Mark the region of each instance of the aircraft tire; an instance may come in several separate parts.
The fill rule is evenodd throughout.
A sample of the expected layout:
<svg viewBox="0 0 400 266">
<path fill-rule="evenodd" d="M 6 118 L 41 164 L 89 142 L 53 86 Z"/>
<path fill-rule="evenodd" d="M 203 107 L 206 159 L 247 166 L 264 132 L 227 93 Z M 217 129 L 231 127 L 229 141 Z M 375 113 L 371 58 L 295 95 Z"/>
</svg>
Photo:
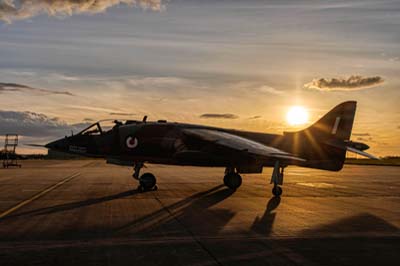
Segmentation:
<svg viewBox="0 0 400 266">
<path fill-rule="evenodd" d="M 231 173 L 224 176 L 224 184 L 231 189 L 235 190 L 240 187 L 242 183 L 242 179 L 240 175 L 236 173 Z"/>
<path fill-rule="evenodd" d="M 272 190 L 272 194 L 276 197 L 278 197 L 282 195 L 282 188 L 279 186 L 274 186 Z"/>
<path fill-rule="evenodd" d="M 144 191 L 151 190 L 156 187 L 156 178 L 153 174 L 149 173 L 144 173 L 144 174 L 140 176 L 139 180 L 141 189 Z"/>
</svg>

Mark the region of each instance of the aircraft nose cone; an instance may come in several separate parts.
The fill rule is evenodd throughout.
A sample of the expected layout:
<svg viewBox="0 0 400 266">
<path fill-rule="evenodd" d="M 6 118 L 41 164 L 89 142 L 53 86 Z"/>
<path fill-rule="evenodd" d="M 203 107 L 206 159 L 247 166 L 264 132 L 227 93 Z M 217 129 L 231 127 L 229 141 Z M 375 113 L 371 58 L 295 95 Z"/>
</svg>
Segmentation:
<svg viewBox="0 0 400 266">
<path fill-rule="evenodd" d="M 65 139 L 61 139 L 54 141 L 46 144 L 45 146 L 47 149 L 54 150 L 65 150 L 67 145 L 67 143 Z"/>
<path fill-rule="evenodd" d="M 46 144 L 45 145 L 44 147 L 48 149 L 53 149 L 54 144 L 53 143 L 55 142 L 51 142 Z"/>
</svg>

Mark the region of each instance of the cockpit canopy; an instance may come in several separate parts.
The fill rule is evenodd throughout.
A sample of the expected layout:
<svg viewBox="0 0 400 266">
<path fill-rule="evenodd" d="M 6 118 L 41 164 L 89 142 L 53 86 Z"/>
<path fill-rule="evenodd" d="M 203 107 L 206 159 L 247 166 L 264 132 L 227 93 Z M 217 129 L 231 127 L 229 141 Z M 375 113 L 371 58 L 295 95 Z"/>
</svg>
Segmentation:
<svg viewBox="0 0 400 266">
<path fill-rule="evenodd" d="M 97 122 L 82 130 L 82 131 L 77 134 L 80 135 L 99 135 L 103 133 L 103 129 L 100 124 L 101 123 Z"/>
<path fill-rule="evenodd" d="M 118 120 L 109 119 L 105 120 L 101 120 L 94 123 L 89 126 L 77 134 L 80 135 L 101 135 L 107 132 L 116 127 L 118 127 L 122 125 L 135 124 L 143 123 L 143 121 L 131 120 Z"/>
</svg>

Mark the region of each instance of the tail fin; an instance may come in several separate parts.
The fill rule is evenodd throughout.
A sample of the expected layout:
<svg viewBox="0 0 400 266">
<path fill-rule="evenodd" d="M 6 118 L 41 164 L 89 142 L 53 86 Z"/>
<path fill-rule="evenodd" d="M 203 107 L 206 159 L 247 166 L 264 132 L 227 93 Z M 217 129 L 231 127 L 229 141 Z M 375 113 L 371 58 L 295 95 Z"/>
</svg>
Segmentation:
<svg viewBox="0 0 400 266">
<path fill-rule="evenodd" d="M 320 141 L 326 139 L 335 139 L 339 140 L 346 141 L 350 140 L 351 133 L 353 125 L 357 103 L 354 101 L 348 101 L 340 104 L 335 107 L 315 123 L 303 131 L 309 133 L 316 139 Z"/>
<path fill-rule="evenodd" d="M 342 169 L 345 160 L 346 150 L 345 143 L 349 141 L 353 125 L 356 108 L 356 101 L 348 101 L 340 104 L 335 107 L 311 126 L 301 131 L 290 133 L 285 133 L 286 143 L 291 143 L 293 147 L 292 152 L 302 158 L 308 159 L 302 166 L 335 171 Z M 338 142 L 340 145 L 336 145 Z"/>
</svg>

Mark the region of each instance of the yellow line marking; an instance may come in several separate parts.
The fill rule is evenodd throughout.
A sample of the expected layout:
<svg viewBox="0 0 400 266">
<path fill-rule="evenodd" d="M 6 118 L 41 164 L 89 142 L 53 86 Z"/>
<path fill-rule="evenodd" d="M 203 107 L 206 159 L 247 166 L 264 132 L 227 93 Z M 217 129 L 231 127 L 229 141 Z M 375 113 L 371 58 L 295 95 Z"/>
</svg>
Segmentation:
<svg viewBox="0 0 400 266">
<path fill-rule="evenodd" d="M 0 219 L 1 219 L 20 208 L 28 204 L 44 195 L 49 192 L 53 190 L 67 182 L 76 177 L 80 175 L 80 173 L 75 173 L 69 176 L 57 183 L 40 192 L 32 197 L 23 201 L 11 208 L 0 214 Z"/>
</svg>

